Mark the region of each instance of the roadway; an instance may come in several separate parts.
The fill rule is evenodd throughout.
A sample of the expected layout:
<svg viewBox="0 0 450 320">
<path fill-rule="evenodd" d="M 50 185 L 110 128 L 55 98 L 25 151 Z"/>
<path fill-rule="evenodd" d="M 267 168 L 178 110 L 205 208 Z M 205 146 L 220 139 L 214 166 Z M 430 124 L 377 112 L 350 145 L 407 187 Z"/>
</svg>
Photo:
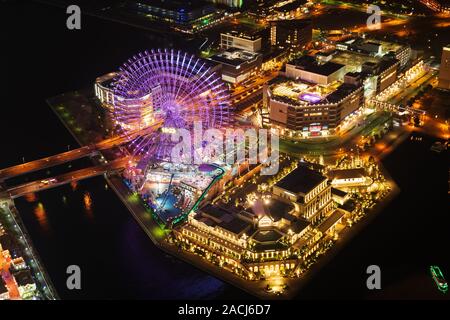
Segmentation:
<svg viewBox="0 0 450 320">
<path fill-rule="evenodd" d="M 125 138 L 120 136 L 105 140 L 102 141 L 97 144 L 86 146 L 55 155 L 14 166 L 0 170 L 0 181 L 8 179 L 17 176 L 52 167 L 72 161 L 97 153 L 99 151 L 109 149 L 122 144 L 125 140 Z"/>
<path fill-rule="evenodd" d="M 79 159 L 87 156 L 97 151 L 90 146 L 86 146 L 81 148 L 73 150 L 56 155 L 36 160 L 4 169 L 0 170 L 0 181 L 3 180 L 24 174 L 36 171 L 61 164 Z"/>
<path fill-rule="evenodd" d="M 57 187 L 65 184 L 101 175 L 105 173 L 120 170 L 126 167 L 131 158 L 129 157 L 125 157 L 109 162 L 105 162 L 104 164 L 82 169 L 51 178 L 45 179 L 48 181 L 54 180 L 55 181 L 46 184 L 41 181 L 35 181 L 14 187 L 8 190 L 9 196 L 13 199 L 20 197 L 24 195 Z"/>
<path fill-rule="evenodd" d="M 0 182 L 13 177 L 52 167 L 72 161 L 97 153 L 100 151 L 110 149 L 121 145 L 133 139 L 138 135 L 144 135 L 156 130 L 161 125 L 162 121 L 156 121 L 154 125 L 148 127 L 142 130 L 136 130 L 124 135 L 117 136 L 103 140 L 97 143 L 68 151 L 63 153 L 25 163 L 0 170 Z"/>
</svg>

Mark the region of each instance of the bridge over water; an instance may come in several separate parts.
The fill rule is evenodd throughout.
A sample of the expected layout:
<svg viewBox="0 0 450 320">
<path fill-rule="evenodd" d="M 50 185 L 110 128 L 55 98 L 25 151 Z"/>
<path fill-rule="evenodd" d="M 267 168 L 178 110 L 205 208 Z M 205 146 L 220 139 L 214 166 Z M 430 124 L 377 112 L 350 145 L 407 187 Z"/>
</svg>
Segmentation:
<svg viewBox="0 0 450 320">
<path fill-rule="evenodd" d="M 53 188 L 76 181 L 77 181 L 109 173 L 121 171 L 125 168 L 131 159 L 131 156 L 120 158 L 110 162 L 95 166 L 74 171 L 50 178 L 45 179 L 46 183 L 42 182 L 45 180 L 40 180 L 24 184 L 10 188 L 6 191 L 11 199 L 14 199 L 30 193 L 41 191 Z"/>
</svg>

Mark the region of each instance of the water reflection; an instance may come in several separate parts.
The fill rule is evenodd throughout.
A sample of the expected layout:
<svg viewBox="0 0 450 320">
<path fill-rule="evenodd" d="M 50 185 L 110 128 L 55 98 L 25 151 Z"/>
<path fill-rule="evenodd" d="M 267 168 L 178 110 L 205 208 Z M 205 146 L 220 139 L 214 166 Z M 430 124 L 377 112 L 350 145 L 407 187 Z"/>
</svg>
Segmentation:
<svg viewBox="0 0 450 320">
<path fill-rule="evenodd" d="M 88 190 L 84 193 L 83 200 L 84 208 L 85 212 L 89 215 L 87 216 L 92 219 L 93 218 L 92 205 L 92 198 Z"/>
<path fill-rule="evenodd" d="M 30 203 L 33 203 L 37 201 L 37 197 L 35 193 L 29 193 L 24 196 L 25 200 Z"/>
<path fill-rule="evenodd" d="M 34 210 L 34 214 L 40 226 L 45 233 L 51 232 L 50 231 L 50 226 L 48 220 L 46 211 L 44 205 L 40 202 L 35 206 Z"/>
<path fill-rule="evenodd" d="M 76 181 L 71 181 L 70 185 L 72 189 L 72 191 L 76 191 L 78 188 L 78 182 Z"/>
</svg>

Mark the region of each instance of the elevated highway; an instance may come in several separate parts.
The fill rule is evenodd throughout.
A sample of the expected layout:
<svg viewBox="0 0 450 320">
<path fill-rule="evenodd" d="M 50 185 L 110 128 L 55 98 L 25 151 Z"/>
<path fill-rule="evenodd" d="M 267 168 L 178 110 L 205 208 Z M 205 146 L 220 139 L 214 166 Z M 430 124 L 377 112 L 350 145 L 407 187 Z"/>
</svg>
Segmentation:
<svg viewBox="0 0 450 320">
<path fill-rule="evenodd" d="M 14 187 L 11 188 L 6 191 L 10 198 L 14 199 L 28 194 L 53 188 L 76 181 L 85 179 L 117 171 L 124 169 L 132 157 L 128 156 L 110 162 L 95 166 L 78 170 L 43 180 L 31 182 Z"/>
</svg>

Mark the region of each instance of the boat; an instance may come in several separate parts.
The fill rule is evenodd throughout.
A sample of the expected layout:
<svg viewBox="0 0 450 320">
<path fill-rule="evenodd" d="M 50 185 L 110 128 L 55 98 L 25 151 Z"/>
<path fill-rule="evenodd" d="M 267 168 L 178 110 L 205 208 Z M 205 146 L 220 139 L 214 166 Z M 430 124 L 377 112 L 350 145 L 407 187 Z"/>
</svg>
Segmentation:
<svg viewBox="0 0 450 320">
<path fill-rule="evenodd" d="M 448 142 L 442 143 L 440 141 L 436 141 L 431 147 L 430 150 L 435 152 L 440 153 L 445 150 L 447 150 L 448 144 Z"/>
<path fill-rule="evenodd" d="M 441 292 L 446 293 L 448 290 L 448 286 L 447 282 L 444 277 L 439 267 L 437 266 L 430 266 L 430 271 L 433 278 L 438 288 Z"/>
</svg>

